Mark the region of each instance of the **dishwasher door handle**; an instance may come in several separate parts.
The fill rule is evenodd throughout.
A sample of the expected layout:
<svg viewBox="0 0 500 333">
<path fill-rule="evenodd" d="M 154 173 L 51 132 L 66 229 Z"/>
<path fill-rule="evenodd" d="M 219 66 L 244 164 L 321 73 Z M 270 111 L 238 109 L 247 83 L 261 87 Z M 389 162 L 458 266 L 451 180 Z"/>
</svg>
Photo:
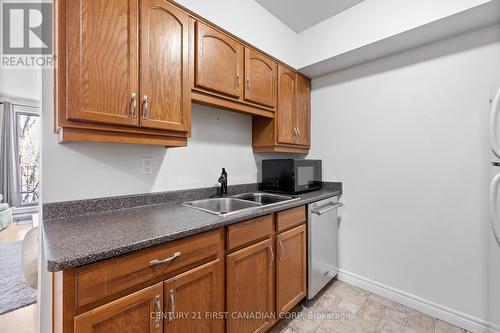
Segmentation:
<svg viewBox="0 0 500 333">
<path fill-rule="evenodd" d="M 343 206 L 343 203 L 341 202 L 337 202 L 330 205 L 324 207 L 320 209 L 312 209 L 311 212 L 320 216 L 326 213 L 327 212 L 337 208 Z"/>
</svg>

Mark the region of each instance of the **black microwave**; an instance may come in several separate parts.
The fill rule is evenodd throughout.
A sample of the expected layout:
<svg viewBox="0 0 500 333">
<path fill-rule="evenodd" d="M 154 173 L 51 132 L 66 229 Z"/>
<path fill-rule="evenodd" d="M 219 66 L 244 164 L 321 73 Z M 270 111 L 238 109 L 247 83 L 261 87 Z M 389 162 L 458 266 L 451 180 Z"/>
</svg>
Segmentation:
<svg viewBox="0 0 500 333">
<path fill-rule="evenodd" d="M 320 189 L 322 185 L 322 160 L 294 159 L 269 159 L 262 161 L 262 178 L 261 189 L 262 191 L 282 193 L 293 194 L 301 193 Z"/>
</svg>

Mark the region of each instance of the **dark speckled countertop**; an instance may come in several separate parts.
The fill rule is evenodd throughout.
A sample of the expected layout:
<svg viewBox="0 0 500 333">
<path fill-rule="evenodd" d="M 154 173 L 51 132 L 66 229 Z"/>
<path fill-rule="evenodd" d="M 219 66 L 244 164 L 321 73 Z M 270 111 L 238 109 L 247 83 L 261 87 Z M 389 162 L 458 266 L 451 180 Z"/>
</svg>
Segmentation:
<svg viewBox="0 0 500 333">
<path fill-rule="evenodd" d="M 179 200 L 168 202 L 123 208 L 123 201 L 119 209 L 104 210 L 100 202 L 100 209 L 96 209 L 91 213 L 80 215 L 61 214 L 59 204 L 51 204 L 44 208 L 44 217 L 46 208 L 48 214 L 54 218 L 44 219 L 44 231 L 45 248 L 48 270 L 53 272 L 72 267 L 84 265 L 195 234 L 285 209 L 291 208 L 342 194 L 342 183 L 325 183 L 321 190 L 298 195 L 301 199 L 291 202 L 257 209 L 223 217 L 184 206 L 180 202 L 197 199 L 205 189 L 186 191 L 169 192 L 169 198 Z M 232 194 L 254 191 L 252 185 L 243 186 L 233 187 Z M 83 202 L 61 203 L 66 211 L 73 205 L 77 207 L 86 206 Z M 114 198 L 113 204 L 125 197 L 129 202 L 135 197 L 129 196 Z M 93 200 L 94 204 L 100 200 Z"/>
</svg>

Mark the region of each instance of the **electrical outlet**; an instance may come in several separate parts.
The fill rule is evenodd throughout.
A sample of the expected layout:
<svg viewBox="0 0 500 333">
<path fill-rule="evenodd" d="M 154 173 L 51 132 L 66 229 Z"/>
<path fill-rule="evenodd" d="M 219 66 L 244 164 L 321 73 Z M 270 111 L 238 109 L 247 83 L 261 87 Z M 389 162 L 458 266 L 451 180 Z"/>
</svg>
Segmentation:
<svg viewBox="0 0 500 333">
<path fill-rule="evenodd" d="M 152 158 L 142 158 L 142 167 L 141 167 L 143 176 L 144 175 L 152 175 L 153 173 L 153 171 Z"/>
</svg>

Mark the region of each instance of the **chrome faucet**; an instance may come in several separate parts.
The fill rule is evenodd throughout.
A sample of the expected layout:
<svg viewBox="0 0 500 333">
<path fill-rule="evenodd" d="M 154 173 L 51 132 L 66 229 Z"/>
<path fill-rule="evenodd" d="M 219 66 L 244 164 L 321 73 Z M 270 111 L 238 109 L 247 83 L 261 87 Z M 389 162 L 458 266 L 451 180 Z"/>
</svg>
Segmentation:
<svg viewBox="0 0 500 333">
<path fill-rule="evenodd" d="M 225 170 L 225 168 L 222 168 L 222 172 L 218 180 L 218 181 L 221 185 L 220 187 L 220 191 L 219 195 L 222 196 L 227 196 L 227 173 Z"/>
</svg>

